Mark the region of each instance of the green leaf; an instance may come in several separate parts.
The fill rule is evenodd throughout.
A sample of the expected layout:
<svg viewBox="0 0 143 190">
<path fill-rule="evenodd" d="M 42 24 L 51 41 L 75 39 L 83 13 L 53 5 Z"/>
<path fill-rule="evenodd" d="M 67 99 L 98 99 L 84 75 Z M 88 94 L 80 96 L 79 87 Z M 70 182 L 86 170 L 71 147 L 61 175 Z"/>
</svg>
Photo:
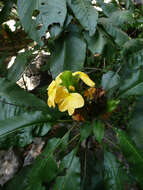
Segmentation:
<svg viewBox="0 0 143 190">
<path fill-rule="evenodd" d="M 133 24 L 134 21 L 131 11 L 127 10 L 121 10 L 123 11 L 119 10 L 115 12 L 114 11 L 110 18 L 111 21 L 114 25 L 119 26 L 123 28 L 124 24 L 130 23 L 128 24 Z"/>
<path fill-rule="evenodd" d="M 119 75 L 116 73 L 112 71 L 108 71 L 107 73 L 102 76 L 101 86 L 104 87 L 102 88 L 108 91 L 112 89 L 113 88 L 117 87 L 119 85 L 120 79 Z"/>
<path fill-rule="evenodd" d="M 87 166 L 82 168 L 83 169 L 82 173 L 81 190 L 98 190 L 100 189 L 105 190 L 105 185 L 103 177 L 103 168 L 104 164 L 103 163 L 103 159 L 101 155 L 100 155 L 98 160 L 97 156 L 98 158 L 97 153 L 98 155 L 97 151 L 96 153 L 92 151 L 85 149 L 85 153 L 84 151 L 82 156 L 82 153 L 80 153 L 80 157 L 81 163 L 84 163 L 84 166 Z"/>
<path fill-rule="evenodd" d="M 67 0 L 69 6 L 73 12 L 75 16 L 78 20 L 85 30 L 89 31 L 90 36 L 94 35 L 96 30 L 96 28 L 98 17 L 98 13 L 97 11 L 93 6 L 89 0 Z"/>
<path fill-rule="evenodd" d="M 107 112 L 113 112 L 117 107 L 120 102 L 120 100 L 115 100 L 111 99 L 113 100 L 107 100 Z"/>
<path fill-rule="evenodd" d="M 0 120 L 4 120 L 11 117 L 18 115 L 24 112 L 25 111 L 27 111 L 25 109 L 18 106 L 13 105 L 5 103 L 5 100 L 1 98 L 0 99 L 0 111 L 1 109 L 0 116 Z"/>
<path fill-rule="evenodd" d="M 75 150 L 74 150 L 71 152 L 66 156 L 64 158 L 61 162 L 60 168 L 61 167 L 62 169 L 66 169 L 66 173 L 65 176 L 61 176 L 57 177 L 56 181 L 54 185 L 53 190 L 59 190 L 57 189 L 64 190 L 80 190 L 80 163 L 79 158 L 75 156 Z"/>
<path fill-rule="evenodd" d="M 125 62 L 125 64 L 129 67 L 127 68 L 133 69 L 137 69 L 141 66 L 143 65 L 143 40 L 141 39 L 132 39 L 130 40 L 124 44 L 124 47 L 121 53 L 122 53 L 122 58 Z"/>
<path fill-rule="evenodd" d="M 69 86 L 71 86 L 76 87 L 78 83 L 78 78 L 79 80 L 78 76 L 73 76 L 71 71 L 64 71 L 60 77 L 62 80 L 61 86 L 62 85 L 66 87 L 68 90 Z"/>
<path fill-rule="evenodd" d="M 27 177 L 31 168 L 32 167 L 27 166 L 29 167 L 25 167 L 20 170 L 21 171 L 17 173 L 19 174 L 17 174 L 9 181 L 8 182 L 5 186 L 5 190 L 11 190 L 15 189 L 20 190 L 24 190 L 26 187 L 28 183 Z"/>
<path fill-rule="evenodd" d="M 143 114 L 143 97 L 140 97 L 133 111 L 130 122 L 129 123 L 128 132 L 133 141 L 135 142 L 138 148 L 143 149 L 143 116 L 142 118 Z"/>
<path fill-rule="evenodd" d="M 12 66 L 8 71 L 8 74 L 7 79 L 14 83 L 18 81 L 19 80 L 27 65 L 27 60 L 30 55 L 32 52 L 26 52 L 18 54 L 18 56 L 16 58 L 15 62 Z"/>
<path fill-rule="evenodd" d="M 112 3 L 104 3 L 104 1 L 102 0 L 97 0 L 98 5 L 101 7 L 105 15 L 110 18 L 110 20 L 114 25 L 123 27 L 123 24 L 127 23 L 132 24 L 133 22 L 133 17 L 131 11 L 127 10 L 121 10 L 118 6 L 118 5 L 116 6 Z"/>
<path fill-rule="evenodd" d="M 100 30 L 97 30 L 94 36 L 91 37 L 87 32 L 83 34 L 85 35 L 84 36 L 86 40 L 88 45 L 88 49 L 94 54 L 101 54 L 103 50 L 106 43 L 106 39 L 103 34 Z"/>
<path fill-rule="evenodd" d="M 104 136 L 104 124 L 99 120 L 97 120 L 93 122 L 93 130 L 94 136 L 95 136 L 97 141 L 98 141 L 100 144 Z"/>
<path fill-rule="evenodd" d="M 91 123 L 90 122 L 86 122 L 84 123 L 83 123 L 80 129 L 80 133 L 81 139 L 80 137 L 81 141 L 82 141 L 86 139 L 92 132 L 93 128 Z"/>
<path fill-rule="evenodd" d="M 116 11 L 120 11 L 120 8 L 119 8 L 112 3 L 104 3 L 104 1 L 102 0 L 96 0 L 96 1 L 98 4 L 102 9 L 104 13 L 107 17 L 111 17 L 113 13 L 118 12 Z"/>
<path fill-rule="evenodd" d="M 27 168 L 23 168 L 18 174 L 19 175 L 15 176 L 8 184 L 7 183 L 6 190 L 11 190 L 16 188 L 18 190 L 45 190 L 45 188 L 43 185 L 43 183 L 47 183 L 47 184 L 57 175 L 58 169 L 56 161 L 54 158 L 53 153 L 57 146 L 57 145 L 60 141 L 60 139 L 52 138 L 54 139 L 49 140 L 49 141 L 43 152 L 37 157 L 33 165 Z"/>
<path fill-rule="evenodd" d="M 121 165 L 117 160 L 115 156 L 111 153 L 106 151 L 105 149 L 104 152 L 104 179 L 106 186 L 107 189 L 112 190 L 124 190 L 125 186 L 125 182 L 127 179 L 127 175 L 126 177 L 125 173 L 121 167 Z"/>
<path fill-rule="evenodd" d="M 8 149 L 10 147 L 15 146 L 19 147 L 23 147 L 31 143 L 32 143 L 34 137 L 33 132 L 34 128 L 36 128 L 36 126 L 30 126 L 32 127 L 28 128 L 21 129 L 15 132 L 5 136 L 0 137 L 0 148 L 3 149 Z"/>
<path fill-rule="evenodd" d="M 39 0 L 18 0 L 18 11 L 20 19 L 21 22 L 26 32 L 28 32 L 31 38 L 36 41 L 41 45 L 43 45 L 43 43 L 41 39 L 41 37 L 45 36 L 46 33 L 50 26 L 55 23 L 60 25 L 62 28 L 66 17 L 67 11 L 66 5 L 66 1 L 64 0 L 41 0 L 43 1 Z M 35 18 L 31 17 L 34 16 L 35 16 Z"/>
<path fill-rule="evenodd" d="M 106 18 L 100 18 L 99 20 L 99 24 L 101 24 L 107 33 L 111 36 L 112 36 L 116 43 L 117 44 L 120 46 L 122 46 L 130 39 L 126 33 L 122 31 L 122 30 L 111 23 L 110 19 Z"/>
<path fill-rule="evenodd" d="M 60 139 L 52 138 L 48 143 L 46 147 L 40 156 L 38 156 L 32 167 L 31 171 L 29 173 L 29 184 L 31 187 L 36 183 L 39 181 L 41 184 L 45 182 L 49 182 L 53 180 L 56 176 L 58 172 L 58 169 L 56 161 L 54 158 L 53 153 L 56 148 L 57 144 L 58 142 L 59 144 Z"/>
<path fill-rule="evenodd" d="M 135 178 L 136 180 L 141 186 L 143 189 L 143 182 L 142 177 L 143 177 L 142 173 L 143 169 L 143 152 L 142 152 L 138 149 L 136 147 L 129 137 L 128 137 L 126 133 L 120 130 L 120 131 L 116 129 L 115 130 L 117 134 L 117 137 L 118 143 L 123 153 L 123 154 L 128 162 L 131 173 Z"/>
<path fill-rule="evenodd" d="M 0 78 L 0 96 L 5 102 L 19 106 L 28 107 L 29 109 L 31 108 L 44 111 L 48 111 L 49 109 L 46 103 L 32 94 L 19 87 L 15 84 L 13 82 L 9 82 L 8 80 L 4 78 Z"/>
<path fill-rule="evenodd" d="M 37 125 L 41 125 L 39 124 L 44 125 L 46 123 L 48 123 L 48 126 L 46 126 L 50 129 L 49 123 L 52 119 L 51 115 L 48 114 L 48 112 L 45 116 L 42 112 L 38 111 L 36 112 L 32 112 L 24 113 L 18 116 L 13 117 L 8 119 L 2 120 L 0 122 L 0 137 L 2 137 L 13 133 L 24 128 L 29 127 L 35 126 Z"/>
<path fill-rule="evenodd" d="M 128 97 L 130 95 L 143 95 L 143 74 L 141 70 L 134 70 L 128 78 L 123 81 L 122 82 L 122 83 L 119 90 L 119 96 L 125 98 L 123 97 Z"/>
<path fill-rule="evenodd" d="M 78 35 L 74 33 L 65 35 L 64 39 L 60 39 L 55 42 L 55 46 L 54 50 L 51 54 L 50 65 L 51 63 L 51 72 L 53 77 L 55 78 L 57 75 L 65 70 L 69 70 L 74 71 L 81 70 L 83 66 L 85 60 L 86 52 L 86 44 L 81 36 Z M 78 56 L 77 54 L 78 51 Z"/>
</svg>

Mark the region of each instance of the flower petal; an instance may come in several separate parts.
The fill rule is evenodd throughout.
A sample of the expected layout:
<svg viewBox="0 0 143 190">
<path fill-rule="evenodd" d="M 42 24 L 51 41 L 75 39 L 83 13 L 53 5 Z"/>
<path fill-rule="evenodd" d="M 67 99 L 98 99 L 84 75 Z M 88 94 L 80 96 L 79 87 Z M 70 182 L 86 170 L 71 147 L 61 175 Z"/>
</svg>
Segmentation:
<svg viewBox="0 0 143 190">
<path fill-rule="evenodd" d="M 94 87 L 95 85 L 95 83 L 91 80 L 87 74 L 83 72 L 77 71 L 78 72 L 74 72 L 73 75 L 73 76 L 78 75 L 79 75 L 79 78 L 86 84 L 91 87 Z"/>
<path fill-rule="evenodd" d="M 53 80 L 49 86 L 48 89 L 48 99 L 47 103 L 49 107 L 53 107 L 51 106 L 55 107 L 55 102 L 56 92 L 58 87 L 55 81 Z"/>
<path fill-rule="evenodd" d="M 82 96 L 78 93 L 69 93 L 69 95 L 65 98 L 64 99 L 59 105 L 59 110 L 62 112 L 66 111 L 67 109 L 70 116 L 71 115 L 73 114 L 75 109 L 78 108 L 80 108 L 84 106 L 84 100 Z"/>
<path fill-rule="evenodd" d="M 60 83 L 62 83 L 62 79 L 59 77 L 63 74 L 61 72 L 56 78 L 55 80 L 58 86 Z"/>
<path fill-rule="evenodd" d="M 56 103 L 58 104 L 64 100 L 69 94 L 68 90 L 64 87 L 63 86 L 59 86 L 57 89 L 56 93 L 55 102 Z"/>
</svg>

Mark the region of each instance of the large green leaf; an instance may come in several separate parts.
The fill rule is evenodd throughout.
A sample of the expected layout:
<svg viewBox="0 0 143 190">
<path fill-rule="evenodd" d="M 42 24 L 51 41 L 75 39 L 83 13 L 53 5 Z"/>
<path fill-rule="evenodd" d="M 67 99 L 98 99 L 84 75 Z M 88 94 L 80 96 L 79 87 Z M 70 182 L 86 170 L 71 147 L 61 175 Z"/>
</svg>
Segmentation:
<svg viewBox="0 0 143 190">
<path fill-rule="evenodd" d="M 131 11 L 127 10 L 121 10 L 118 5 L 116 6 L 112 3 L 104 3 L 104 1 L 102 0 L 97 0 L 98 6 L 99 4 L 102 9 L 105 15 L 110 18 L 110 20 L 114 25 L 123 27 L 123 24 L 128 23 L 132 24 L 133 22 L 133 17 Z"/>
<path fill-rule="evenodd" d="M 56 182 L 55 182 L 53 190 L 59 190 L 57 189 L 64 190 L 80 190 L 80 163 L 79 158 L 75 156 L 75 150 L 74 150 L 71 152 L 66 156 L 64 158 L 61 162 L 61 169 L 66 169 L 66 173 L 65 176 L 61 176 L 57 177 Z"/>
<path fill-rule="evenodd" d="M 132 14 L 129 10 L 123 10 L 121 11 L 120 9 L 119 11 L 113 12 L 113 13 L 110 18 L 111 21 L 114 25 L 122 27 L 124 26 L 124 24 L 130 23 L 128 24 L 133 24 L 134 20 Z"/>
<path fill-rule="evenodd" d="M 34 95 L 17 86 L 17 85 L 12 82 L 10 82 L 6 79 L 5 78 L 1 78 L 0 81 L 0 96 L 5 102 L 19 106 L 21 106 L 26 107 L 30 109 L 31 108 L 44 111 L 48 111 L 49 109 L 45 102 L 41 100 Z"/>
<path fill-rule="evenodd" d="M 78 35 L 74 33 L 67 34 L 64 38 L 60 39 L 55 42 L 55 48 L 53 52 L 52 53 L 50 62 L 51 64 L 51 68 L 52 76 L 55 77 L 61 72 L 62 72 L 65 70 L 69 70 L 74 71 L 81 70 L 83 66 L 85 60 L 86 52 L 86 44 L 81 36 Z M 78 51 L 78 56 L 77 54 Z"/>
<path fill-rule="evenodd" d="M 128 35 L 119 28 L 113 24 L 111 23 L 110 19 L 106 18 L 100 18 L 99 20 L 99 24 L 103 25 L 102 26 L 109 35 L 112 36 L 116 43 L 120 46 L 124 45 L 128 40 L 129 42 L 130 37 L 129 39 Z"/>
<path fill-rule="evenodd" d="M 105 149 L 104 154 L 104 179 L 107 189 L 112 190 L 124 190 L 125 186 L 124 182 L 126 181 L 125 174 L 122 168 L 121 169 L 121 164 L 118 162 L 116 158 L 112 153 L 108 152 Z"/>
<path fill-rule="evenodd" d="M 75 16 L 79 21 L 82 26 L 83 26 L 85 30 L 89 31 L 90 36 L 94 35 L 96 30 L 96 28 L 98 17 L 98 13 L 97 11 L 93 6 L 89 0 L 67 0 L 69 6 L 72 10 Z"/>
<path fill-rule="evenodd" d="M 45 182 L 49 182 L 55 178 L 58 172 L 58 167 L 55 159 L 54 158 L 53 153 L 56 148 L 58 143 L 59 143 L 60 139 L 52 138 L 48 143 L 46 147 L 42 153 L 36 160 L 33 165 L 31 171 L 29 173 L 29 186 L 33 187 L 35 183 L 39 181 L 41 184 Z"/>
<path fill-rule="evenodd" d="M 89 138 L 89 134 L 90 136 L 93 130 L 93 128 L 90 122 L 86 122 L 84 123 L 83 123 L 80 129 L 80 131 L 81 141 L 85 140 L 88 136 Z"/>
<path fill-rule="evenodd" d="M 43 152 L 37 158 L 32 166 L 27 168 L 23 168 L 18 174 L 19 175 L 15 176 L 8 184 L 7 183 L 6 190 L 11 190 L 16 188 L 18 190 L 45 190 L 44 183 L 48 183 L 47 184 L 57 175 L 58 169 L 56 161 L 54 158 L 53 153 L 60 141 L 60 139 L 52 138 L 54 139 L 49 140 L 49 141 Z"/>
<path fill-rule="evenodd" d="M 37 126 L 47 124 L 47 126 L 50 130 L 50 126 L 49 123 L 51 122 L 52 118 L 48 113 L 46 115 L 39 111 L 35 112 L 32 112 L 24 113 L 20 115 L 3 120 L 0 121 L 0 137 L 4 137 L 5 136 L 13 133 L 19 130 L 29 127 Z"/>
<path fill-rule="evenodd" d="M 134 70 L 132 73 L 127 79 L 123 80 L 119 90 L 120 91 L 119 94 L 120 97 L 128 97 L 130 95 L 143 95 L 143 74 L 141 70 Z"/>
<path fill-rule="evenodd" d="M 112 71 L 108 71 L 107 73 L 102 76 L 101 87 L 102 85 L 103 89 L 107 90 L 107 91 L 112 89 L 113 88 L 117 87 L 119 84 L 120 78 L 118 74 Z"/>
<path fill-rule="evenodd" d="M 104 124 L 99 120 L 97 120 L 93 122 L 93 130 L 94 136 L 95 136 L 97 141 L 98 141 L 100 144 L 104 136 Z"/>
<path fill-rule="evenodd" d="M 141 39 L 132 39 L 130 40 L 124 44 L 124 47 L 122 51 L 122 57 L 125 62 L 126 65 L 128 65 L 128 68 L 132 69 L 136 69 L 143 65 L 143 40 Z"/>
<path fill-rule="evenodd" d="M 80 153 L 81 164 L 82 162 L 84 167 L 82 168 L 83 170 L 81 174 L 82 178 L 81 185 L 81 190 L 97 190 L 101 189 L 104 190 L 106 189 L 105 186 L 103 172 L 104 167 L 103 169 L 104 163 L 103 165 L 104 158 L 100 155 L 98 159 L 97 152 L 95 152 L 85 149 L 86 150 L 82 153 Z"/>
<path fill-rule="evenodd" d="M 24 112 L 25 111 L 27 111 L 25 109 L 18 106 L 13 105 L 5 103 L 5 100 L 0 98 L 0 111 L 1 109 L 0 116 L 0 120 L 4 120 L 11 117 L 18 115 Z"/>
<path fill-rule="evenodd" d="M 18 0 L 18 11 L 20 19 L 21 22 L 26 32 L 28 32 L 31 38 L 36 41 L 41 45 L 43 45 L 41 38 L 43 35 L 44 37 L 50 25 L 55 24 L 55 23 L 60 25 L 60 27 L 62 27 L 64 23 L 66 16 L 67 12 L 66 5 L 66 0 L 41 0 Z M 35 18 L 32 17 L 35 16 Z"/>
<path fill-rule="evenodd" d="M 12 82 L 17 82 L 18 78 L 19 80 L 21 76 L 25 69 L 27 65 L 27 60 L 30 55 L 32 52 L 23 52 L 25 53 L 20 53 L 16 58 L 15 62 L 12 66 L 8 71 L 8 75 L 7 76 L 8 80 L 10 80 Z"/>
<path fill-rule="evenodd" d="M 86 40 L 88 45 L 88 49 L 94 54 L 101 54 L 105 46 L 106 42 L 107 42 L 105 37 L 101 31 L 96 30 L 96 34 L 94 36 L 90 37 L 92 36 L 88 36 L 90 35 L 86 32 L 84 35 L 84 36 Z"/>
<path fill-rule="evenodd" d="M 128 162 L 131 173 L 135 178 L 141 186 L 143 189 L 143 173 L 142 175 L 143 169 L 143 152 L 142 152 L 138 149 L 136 147 L 131 140 L 127 135 L 126 133 L 120 130 L 115 130 L 117 134 L 118 143 L 125 157 Z"/>
<path fill-rule="evenodd" d="M 131 119 L 129 125 L 128 131 L 130 136 L 136 144 L 140 149 L 143 149 L 143 97 L 140 97 L 140 98 L 137 103 L 133 111 Z"/>
<path fill-rule="evenodd" d="M 96 0 L 96 1 L 98 4 L 102 9 L 104 13 L 107 17 L 111 17 L 112 14 L 118 11 L 120 11 L 120 8 L 116 6 L 112 3 L 104 3 L 104 1 L 102 0 Z"/>
<path fill-rule="evenodd" d="M 28 183 L 27 177 L 31 168 L 29 165 L 28 167 L 24 167 L 21 171 L 20 169 L 20 172 L 13 177 L 14 178 L 9 181 L 8 182 L 5 186 L 5 190 L 11 190 L 15 189 L 20 190 L 24 190 L 26 187 Z"/>
</svg>

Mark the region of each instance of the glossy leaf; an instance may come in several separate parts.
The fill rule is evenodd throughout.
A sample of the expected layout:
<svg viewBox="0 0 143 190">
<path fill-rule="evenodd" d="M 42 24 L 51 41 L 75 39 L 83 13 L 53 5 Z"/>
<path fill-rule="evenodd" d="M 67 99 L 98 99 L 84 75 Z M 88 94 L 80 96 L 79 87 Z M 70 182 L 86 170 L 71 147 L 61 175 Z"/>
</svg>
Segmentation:
<svg viewBox="0 0 143 190">
<path fill-rule="evenodd" d="M 0 123 L 0 137 L 2 137 L 13 133 L 24 128 L 28 127 L 32 127 L 33 125 L 35 126 L 39 124 L 44 125 L 44 123 L 46 123 L 50 122 L 52 118 L 51 117 L 49 114 L 45 115 L 41 112 L 37 112 L 39 111 L 35 112 L 31 112 L 30 114 L 30 112 L 22 114 L 18 116 L 13 117 L 5 120 L 1 120 Z M 49 125 L 48 123 L 48 127 L 50 127 Z"/>
<path fill-rule="evenodd" d="M 117 134 L 117 137 L 118 143 L 123 153 L 123 154 L 128 162 L 131 173 L 135 178 L 136 180 L 141 186 L 143 188 L 142 172 L 143 170 L 143 152 L 142 152 L 138 149 L 136 147 L 129 137 L 127 135 L 125 132 L 117 130 L 115 130 Z"/>
<path fill-rule="evenodd" d="M 0 78 L 0 87 L 1 85 L 0 92 L 0 96 L 5 102 L 19 106 L 27 107 L 29 108 L 33 107 L 35 109 L 45 111 L 43 110 L 48 111 L 49 108 L 48 107 L 46 103 L 38 98 L 34 95 L 17 86 L 17 85 L 13 83 L 8 81 L 8 80 L 4 78 Z"/>
<path fill-rule="evenodd" d="M 15 188 L 18 190 L 34 190 L 32 189 L 41 190 L 45 190 L 45 188 L 43 184 L 46 182 L 47 183 L 51 181 L 57 174 L 58 170 L 57 164 L 53 156 L 53 152 L 55 149 L 60 140 L 61 139 L 59 139 L 54 138 L 50 140 L 42 153 L 37 157 L 32 166 L 27 168 L 23 168 L 13 180 L 7 184 L 6 189 L 7 190 L 11 190 Z"/>
<path fill-rule="evenodd" d="M 120 91 L 119 95 L 121 96 L 119 97 L 128 97 L 130 95 L 143 95 L 143 75 L 141 70 L 134 70 L 130 76 L 123 81 L 122 80 L 122 85 L 120 87 L 119 91 Z"/>
<path fill-rule="evenodd" d="M 29 184 L 32 188 L 34 186 L 35 182 L 38 182 L 38 180 L 41 184 L 45 182 L 49 182 L 57 175 L 58 169 L 56 161 L 54 158 L 53 153 L 53 152 L 56 148 L 58 142 L 59 144 L 60 139 L 59 139 L 54 138 L 50 140 L 44 150 L 40 156 L 38 156 L 32 167 L 31 171 L 29 173 Z"/>
<path fill-rule="evenodd" d="M 133 17 L 133 13 L 132 15 L 131 11 L 127 10 L 123 10 L 121 11 L 120 9 L 119 11 L 113 12 L 113 13 L 110 18 L 111 21 L 114 25 L 119 26 L 122 28 L 124 27 L 124 25 L 128 23 L 129 24 L 133 24 L 134 20 Z"/>
<path fill-rule="evenodd" d="M 18 172 L 19 173 L 15 175 L 14 178 L 9 181 L 5 186 L 5 190 L 13 190 L 11 189 L 23 190 L 25 189 L 28 183 L 27 177 L 31 168 L 29 165 L 28 167 L 24 167 L 23 169 Z"/>
<path fill-rule="evenodd" d="M 92 126 L 90 122 L 87 122 L 83 123 L 80 129 L 80 131 L 81 141 L 85 140 L 92 132 L 93 130 Z"/>
<path fill-rule="evenodd" d="M 140 97 L 133 111 L 129 125 L 128 130 L 128 132 L 133 141 L 136 143 L 137 147 L 139 147 L 141 150 L 143 147 L 143 116 L 142 118 L 143 114 L 143 97 Z"/>
<path fill-rule="evenodd" d="M 96 28 L 98 17 L 98 13 L 97 11 L 93 6 L 89 0 L 67 0 L 69 6 L 73 12 L 75 16 L 78 20 L 85 30 L 89 31 L 90 36 L 93 36 L 95 34 Z"/>
<path fill-rule="evenodd" d="M 128 40 L 129 42 L 130 37 L 129 39 L 128 35 L 119 28 L 115 26 L 111 23 L 110 19 L 106 18 L 100 18 L 99 20 L 99 24 L 101 24 L 107 33 L 111 36 L 112 36 L 116 43 L 117 44 L 120 46 L 124 45 Z"/>
<path fill-rule="evenodd" d="M 107 90 L 107 91 L 112 89 L 113 88 L 118 86 L 120 81 L 120 78 L 118 74 L 112 71 L 108 71 L 107 73 L 102 76 L 102 79 L 101 84 L 103 88 L 103 89 Z"/>
<path fill-rule="evenodd" d="M 106 151 L 105 149 L 104 151 L 104 179 L 106 186 L 107 189 L 112 190 L 123 190 L 125 189 L 125 185 L 126 177 L 124 172 L 122 168 L 121 169 L 121 164 L 117 161 L 116 157 L 111 153 Z"/>
<path fill-rule="evenodd" d="M 120 8 L 119 8 L 112 3 L 104 3 L 104 0 L 97 0 L 98 5 L 101 7 L 104 13 L 107 17 L 111 17 L 112 14 L 118 11 L 120 11 Z"/>
<path fill-rule="evenodd" d="M 143 65 L 143 40 L 141 39 L 134 39 L 130 40 L 124 44 L 124 47 L 122 51 L 122 57 L 128 67 L 128 68 L 133 69 L 137 69 L 141 66 Z"/>
<path fill-rule="evenodd" d="M 66 5 L 66 1 L 64 0 L 59 0 L 61 1 L 55 0 L 35 0 L 28 0 L 30 1 L 24 0 L 18 0 L 18 9 L 20 20 L 26 32 L 28 32 L 31 38 L 36 41 L 41 45 L 43 45 L 43 43 L 41 39 L 41 37 L 45 36 L 46 33 L 50 25 L 57 23 L 61 26 L 62 28 L 66 17 L 67 12 Z M 34 16 L 35 16 L 35 18 L 31 17 Z"/>
<path fill-rule="evenodd" d="M 79 158 L 75 156 L 75 150 L 74 150 L 71 152 L 66 156 L 64 158 L 61 163 L 61 166 L 60 166 L 63 170 L 64 168 L 66 169 L 66 173 L 65 176 L 61 176 L 57 177 L 56 182 L 55 182 L 53 190 L 59 190 L 57 189 L 64 190 L 80 190 L 80 165 Z"/>
<path fill-rule="evenodd" d="M 86 40 L 88 45 L 88 49 L 94 54 L 101 54 L 103 50 L 106 43 L 106 39 L 103 34 L 102 32 L 97 30 L 95 35 L 91 37 L 92 36 L 88 36 L 90 35 L 86 32 L 84 36 Z"/>
<path fill-rule="evenodd" d="M 103 165 L 104 167 L 103 161 L 104 161 L 101 153 L 100 158 L 97 159 L 97 153 L 94 152 L 89 150 L 85 150 L 85 151 L 82 156 L 80 153 L 81 163 L 83 162 L 85 167 L 83 168 L 82 177 L 81 186 L 81 190 L 96 190 L 100 189 L 104 190 L 106 189 L 105 186 L 103 172 Z"/>
<path fill-rule="evenodd" d="M 93 124 L 93 130 L 94 136 L 95 136 L 97 141 L 98 141 L 100 144 L 104 136 L 104 124 L 99 120 L 96 121 L 94 121 Z"/>
<path fill-rule="evenodd" d="M 122 26 L 126 23 L 132 24 L 133 22 L 133 18 L 132 13 L 128 10 L 122 10 L 117 6 L 119 5 L 114 6 L 116 5 L 112 3 L 104 3 L 104 1 L 102 0 L 97 0 L 98 6 L 99 4 L 102 9 L 105 15 L 110 18 L 110 20 L 114 25 L 124 27 Z"/>
<path fill-rule="evenodd" d="M 68 34 L 64 39 L 60 39 L 55 42 L 55 48 L 53 52 L 51 53 L 51 57 L 50 61 L 51 65 L 51 72 L 53 77 L 55 78 L 57 75 L 65 70 L 69 70 L 74 71 L 81 70 L 83 66 L 85 60 L 86 50 L 86 45 L 82 37 L 74 33 L 70 34 Z M 77 57 L 77 53 L 78 51 L 78 55 Z"/>
<path fill-rule="evenodd" d="M 8 77 L 7 75 L 8 80 L 10 80 L 12 82 L 17 82 L 20 78 L 25 69 L 27 65 L 27 63 L 28 55 L 29 57 L 32 52 L 23 52 L 25 53 L 20 53 L 16 58 L 15 62 L 14 63 L 10 69 L 8 71 Z"/>
</svg>

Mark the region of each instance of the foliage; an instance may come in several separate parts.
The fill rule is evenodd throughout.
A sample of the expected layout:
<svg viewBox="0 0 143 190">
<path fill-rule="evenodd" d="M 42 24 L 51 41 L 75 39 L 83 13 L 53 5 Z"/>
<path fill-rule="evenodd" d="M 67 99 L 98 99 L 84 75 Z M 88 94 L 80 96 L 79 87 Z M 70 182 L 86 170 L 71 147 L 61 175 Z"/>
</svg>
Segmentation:
<svg viewBox="0 0 143 190">
<path fill-rule="evenodd" d="M 142 119 L 143 108 L 142 104 L 143 98 L 143 75 L 142 71 L 143 65 L 143 33 L 142 14 L 143 6 L 134 4 L 131 0 L 125 1 L 113 1 L 106 3 L 102 0 L 93 1 L 89 0 L 10 0 L 7 1 L 0 0 L 0 111 L 0 149 L 6 149 L 10 147 L 23 148 L 32 143 L 34 138 L 39 136 L 45 140 L 45 146 L 42 152 L 30 166 L 20 168 L 18 172 L 11 180 L 6 183 L 2 189 L 9 190 L 15 189 L 20 190 L 46 190 L 50 189 L 57 190 L 96 190 L 100 189 L 111 190 L 118 190 L 131 189 L 135 186 L 136 189 L 143 189 L 143 117 Z M 27 84 L 24 80 L 25 73 L 29 67 L 43 52 L 47 54 L 46 62 L 39 68 L 40 76 L 40 81 L 38 86 L 33 90 L 27 89 Z M 11 19 L 15 21 L 15 31 L 12 32 L 7 22 Z M 14 63 L 10 68 L 9 63 L 12 56 L 16 56 Z M 24 82 L 24 87 L 18 84 L 22 78 Z M 56 104 L 60 107 L 58 111 Z M 69 115 L 64 111 L 68 111 Z"/>
</svg>

